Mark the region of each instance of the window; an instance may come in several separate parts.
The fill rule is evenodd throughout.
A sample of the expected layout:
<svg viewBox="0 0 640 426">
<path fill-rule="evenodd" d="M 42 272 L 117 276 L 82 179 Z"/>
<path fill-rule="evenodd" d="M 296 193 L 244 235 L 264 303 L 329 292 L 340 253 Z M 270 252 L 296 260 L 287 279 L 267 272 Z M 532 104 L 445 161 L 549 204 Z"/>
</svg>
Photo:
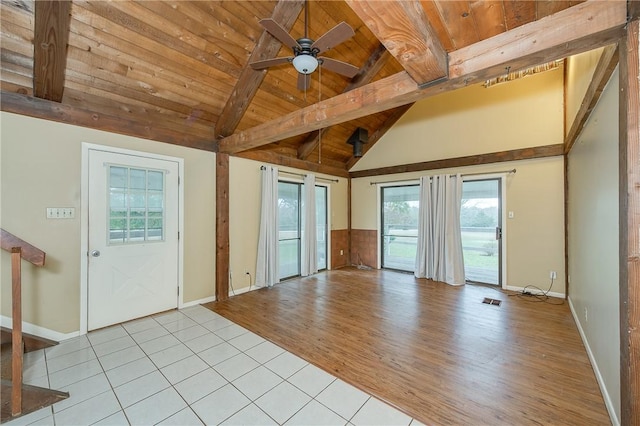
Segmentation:
<svg viewBox="0 0 640 426">
<path fill-rule="evenodd" d="M 164 189 L 165 171 L 142 169 L 110 165 L 108 180 L 109 191 L 108 232 L 108 241 L 110 245 L 156 241 L 164 241 L 164 216 L 165 194 Z"/>
<path fill-rule="evenodd" d="M 381 188 L 382 209 L 381 214 L 382 224 L 381 241 L 382 253 L 381 266 L 385 268 L 407 271 L 414 271 L 417 248 L 419 200 L 419 185 L 405 185 L 403 186 L 389 186 Z"/>
<path fill-rule="evenodd" d="M 302 233 L 305 225 L 302 219 L 302 183 L 279 181 L 278 186 L 278 227 L 279 249 L 279 278 L 284 279 L 299 276 L 301 272 L 302 238 Z M 316 201 L 316 217 L 317 261 L 319 270 L 327 269 L 328 231 L 328 216 L 327 187 L 317 185 L 315 189 Z"/>
</svg>

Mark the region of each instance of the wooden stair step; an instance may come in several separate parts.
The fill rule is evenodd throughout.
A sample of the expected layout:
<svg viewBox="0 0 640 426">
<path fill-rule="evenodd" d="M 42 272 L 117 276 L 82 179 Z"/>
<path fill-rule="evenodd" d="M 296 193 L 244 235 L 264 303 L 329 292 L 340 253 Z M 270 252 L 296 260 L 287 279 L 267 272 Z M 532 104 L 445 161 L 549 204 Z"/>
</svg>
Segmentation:
<svg viewBox="0 0 640 426">
<path fill-rule="evenodd" d="M 24 353 L 32 352 L 41 349 L 50 347 L 59 344 L 56 341 L 33 335 L 23 332 Z M 4 327 L 0 327 L 0 342 L 4 347 L 4 344 L 11 342 L 12 338 L 12 333 L 11 329 Z"/>
<path fill-rule="evenodd" d="M 69 397 L 69 393 L 30 385 L 23 384 L 22 389 L 22 413 L 18 416 L 12 417 L 11 412 L 11 397 L 12 385 L 10 380 L 1 380 L 0 398 L 1 404 L 0 422 L 3 423 L 9 420 L 25 415 L 63 400 Z"/>
</svg>

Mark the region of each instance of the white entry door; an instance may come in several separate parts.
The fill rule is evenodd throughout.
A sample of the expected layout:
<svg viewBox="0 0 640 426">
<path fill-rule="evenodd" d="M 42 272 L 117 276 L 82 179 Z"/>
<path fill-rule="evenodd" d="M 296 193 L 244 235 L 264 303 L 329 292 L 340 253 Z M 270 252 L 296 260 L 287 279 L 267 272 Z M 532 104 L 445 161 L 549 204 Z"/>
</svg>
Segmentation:
<svg viewBox="0 0 640 426">
<path fill-rule="evenodd" d="M 89 182 L 88 208 L 89 212 L 87 309 L 89 330 L 95 329 L 177 307 L 178 301 L 178 263 L 179 163 L 172 161 L 89 149 Z"/>
</svg>

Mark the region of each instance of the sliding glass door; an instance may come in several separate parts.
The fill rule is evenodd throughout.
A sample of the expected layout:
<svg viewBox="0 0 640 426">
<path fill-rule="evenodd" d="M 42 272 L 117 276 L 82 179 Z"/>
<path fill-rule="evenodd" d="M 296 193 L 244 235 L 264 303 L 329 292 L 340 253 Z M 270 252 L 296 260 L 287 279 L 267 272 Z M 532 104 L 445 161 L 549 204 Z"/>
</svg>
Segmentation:
<svg viewBox="0 0 640 426">
<path fill-rule="evenodd" d="M 282 279 L 300 275 L 301 241 L 301 185 L 295 183 L 285 182 L 278 182 L 278 189 L 279 253 L 279 278 Z"/>
<path fill-rule="evenodd" d="M 328 231 L 328 201 L 327 197 L 328 193 L 327 187 L 323 186 L 315 186 L 316 218 L 316 228 L 317 252 L 318 270 L 327 269 Z"/>
<path fill-rule="evenodd" d="M 381 188 L 382 207 L 381 212 L 381 241 L 382 252 L 381 257 L 381 267 L 386 268 L 414 272 L 417 247 L 419 199 L 419 185 L 405 185 L 403 186 L 389 186 Z"/>
<path fill-rule="evenodd" d="M 488 284 L 501 285 L 502 227 L 502 219 L 501 178 L 464 181 L 461 212 L 461 228 L 466 280 Z"/>
<path fill-rule="evenodd" d="M 279 257 L 279 278 L 284 279 L 299 276 L 301 272 L 302 236 L 305 225 L 302 219 L 302 183 L 281 181 L 278 183 Z M 327 209 L 327 187 L 317 185 L 315 189 L 316 199 L 316 229 L 318 270 L 327 269 L 328 234 Z"/>
</svg>

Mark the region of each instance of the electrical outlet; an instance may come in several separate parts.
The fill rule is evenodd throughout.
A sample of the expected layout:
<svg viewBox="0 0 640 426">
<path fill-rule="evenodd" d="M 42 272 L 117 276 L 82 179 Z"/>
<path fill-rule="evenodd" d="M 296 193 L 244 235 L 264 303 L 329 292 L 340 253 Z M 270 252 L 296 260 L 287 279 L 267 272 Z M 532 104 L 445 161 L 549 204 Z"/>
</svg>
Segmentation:
<svg viewBox="0 0 640 426">
<path fill-rule="evenodd" d="M 584 309 L 584 312 L 585 322 L 588 322 L 588 310 L 586 306 Z"/>
<path fill-rule="evenodd" d="M 557 279 L 557 272 L 555 271 L 550 271 L 550 279 Z"/>
</svg>

